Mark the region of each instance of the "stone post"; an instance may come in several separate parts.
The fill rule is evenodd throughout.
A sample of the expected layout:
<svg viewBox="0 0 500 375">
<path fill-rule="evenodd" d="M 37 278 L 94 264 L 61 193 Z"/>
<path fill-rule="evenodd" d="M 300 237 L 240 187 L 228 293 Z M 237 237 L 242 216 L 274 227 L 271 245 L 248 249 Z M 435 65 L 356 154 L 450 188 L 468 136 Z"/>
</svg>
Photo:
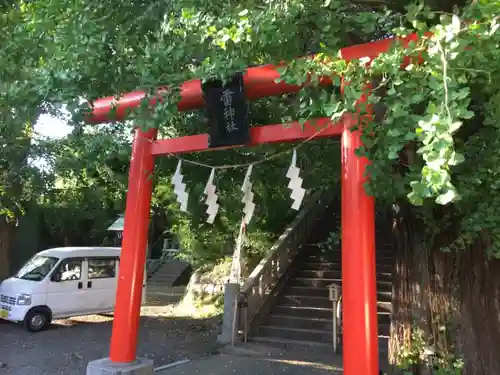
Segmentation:
<svg viewBox="0 0 500 375">
<path fill-rule="evenodd" d="M 240 291 L 240 285 L 237 283 L 226 283 L 224 289 L 224 306 L 222 328 L 222 333 L 218 336 L 217 341 L 222 344 L 228 344 L 232 342 L 233 338 L 233 329 L 235 322 L 235 318 L 237 319 L 237 315 L 235 316 L 235 306 L 237 297 Z"/>
</svg>

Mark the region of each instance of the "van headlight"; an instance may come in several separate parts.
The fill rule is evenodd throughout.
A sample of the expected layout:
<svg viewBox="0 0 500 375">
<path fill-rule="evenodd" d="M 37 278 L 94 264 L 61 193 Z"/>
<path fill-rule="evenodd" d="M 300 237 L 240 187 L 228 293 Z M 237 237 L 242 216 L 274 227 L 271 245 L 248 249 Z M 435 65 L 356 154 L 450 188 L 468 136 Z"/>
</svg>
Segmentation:
<svg viewBox="0 0 500 375">
<path fill-rule="evenodd" d="M 31 305 L 31 295 L 29 294 L 19 294 L 17 297 L 16 305 Z"/>
</svg>

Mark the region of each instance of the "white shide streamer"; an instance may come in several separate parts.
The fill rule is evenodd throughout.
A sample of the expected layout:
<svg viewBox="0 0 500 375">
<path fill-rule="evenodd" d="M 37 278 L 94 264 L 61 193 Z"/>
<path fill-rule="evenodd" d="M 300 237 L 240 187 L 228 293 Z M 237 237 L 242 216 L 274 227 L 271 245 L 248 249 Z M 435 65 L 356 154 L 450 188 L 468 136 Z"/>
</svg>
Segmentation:
<svg viewBox="0 0 500 375">
<path fill-rule="evenodd" d="M 248 225 L 252 218 L 255 209 L 255 205 L 253 202 L 254 195 L 252 191 L 252 183 L 250 179 L 251 173 L 252 173 L 253 165 L 250 165 L 247 170 L 243 183 L 241 190 L 242 190 L 243 194 L 242 203 L 244 203 L 244 207 L 243 212 L 244 212 L 244 216 L 243 220 L 246 225 Z"/>
<path fill-rule="evenodd" d="M 302 203 L 303 199 L 305 195 L 305 190 L 302 186 L 303 179 L 299 176 L 300 172 L 300 168 L 297 167 L 297 154 L 294 148 L 293 152 L 291 164 L 288 170 L 286 175 L 290 180 L 288 186 L 289 189 L 291 189 L 291 194 L 290 196 L 293 201 L 291 208 L 298 211 Z"/>
<path fill-rule="evenodd" d="M 176 170 L 172 178 L 172 183 L 174 187 L 174 192 L 177 198 L 177 201 L 180 205 L 180 210 L 187 213 L 188 195 L 189 195 L 186 189 L 186 185 L 183 181 L 183 176 L 181 172 L 182 161 L 179 160 Z"/>
<path fill-rule="evenodd" d="M 212 168 L 210 175 L 205 188 L 204 193 L 207 197 L 206 198 L 205 204 L 208 206 L 206 212 L 208 216 L 206 220 L 208 223 L 213 224 L 219 210 L 219 206 L 217 202 L 218 196 L 216 193 L 216 187 L 214 183 L 215 175 L 215 170 L 216 169 Z"/>
</svg>

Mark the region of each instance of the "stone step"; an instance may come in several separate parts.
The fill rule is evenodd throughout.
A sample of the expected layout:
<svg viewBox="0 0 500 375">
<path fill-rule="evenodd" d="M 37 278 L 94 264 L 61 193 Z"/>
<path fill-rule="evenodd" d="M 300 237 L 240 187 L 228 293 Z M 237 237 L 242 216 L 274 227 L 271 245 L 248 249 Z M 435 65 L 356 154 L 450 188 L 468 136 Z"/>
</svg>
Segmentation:
<svg viewBox="0 0 500 375">
<path fill-rule="evenodd" d="M 298 259 L 303 262 L 328 263 L 332 262 L 333 263 L 341 262 L 341 253 L 333 253 L 329 254 L 325 253 L 315 253 L 313 254 L 300 254 Z M 391 255 L 382 255 L 376 255 L 376 264 L 383 265 L 392 266 L 394 262 L 394 257 Z"/>
<path fill-rule="evenodd" d="M 156 270 L 155 270 L 149 278 L 149 281 L 154 283 L 171 285 L 179 279 L 184 273 L 190 269 L 189 264 L 183 261 L 177 260 L 167 260 Z"/>
<path fill-rule="evenodd" d="M 331 346 L 333 342 L 333 335 L 331 331 L 313 330 L 298 328 L 286 328 L 270 326 L 263 326 L 259 329 L 257 337 L 253 339 L 257 341 L 267 340 L 271 340 L 277 343 L 281 342 L 285 344 L 294 342 L 305 345 L 321 346 L 325 344 Z M 386 336 L 379 335 L 379 344 L 381 351 L 387 350 L 388 337 Z"/>
<path fill-rule="evenodd" d="M 179 276 L 180 275 L 162 274 L 154 274 L 151 278 L 151 280 L 174 280 L 178 278 Z"/>
<path fill-rule="evenodd" d="M 341 261 L 325 262 L 317 262 L 311 261 L 307 260 L 300 260 L 297 264 L 297 269 L 310 270 L 337 270 L 341 269 Z M 377 263 L 376 268 L 377 272 L 386 273 L 391 273 L 392 269 L 392 264 Z"/>
<path fill-rule="evenodd" d="M 342 242 L 340 241 L 336 243 L 331 247 L 327 245 L 328 241 L 328 233 L 323 240 L 319 241 L 312 241 L 309 239 L 304 243 L 298 246 L 301 248 L 306 248 L 312 251 L 316 250 L 321 251 L 326 251 L 330 252 L 341 251 L 342 246 Z M 394 251 L 394 247 L 392 242 L 382 239 L 376 239 L 375 243 L 376 251 L 377 253 L 382 252 L 392 253 Z"/>
<path fill-rule="evenodd" d="M 308 278 L 294 277 L 290 279 L 290 286 L 315 287 L 325 288 L 332 284 L 337 284 L 341 286 L 342 282 L 341 278 L 323 279 L 325 278 Z M 384 291 L 392 291 L 392 282 L 388 281 L 377 280 L 377 290 Z"/>
<path fill-rule="evenodd" d="M 282 339 L 295 340 L 309 341 L 313 342 L 332 343 L 332 330 L 318 330 L 308 329 L 293 327 L 281 327 L 265 325 L 259 328 L 258 333 L 259 336 L 270 337 L 277 337 Z"/>
<path fill-rule="evenodd" d="M 265 325 L 272 326 L 281 327 L 309 329 L 314 330 L 321 330 L 331 332 L 333 327 L 332 316 L 328 319 L 315 318 L 290 316 L 288 315 L 271 314 L 268 319 Z M 378 331 L 379 335 L 384 336 L 389 336 L 390 326 L 389 324 L 378 324 Z"/>
<path fill-rule="evenodd" d="M 254 342 L 278 348 L 287 349 L 300 349 L 306 347 L 310 347 L 326 349 L 330 349 L 332 345 L 328 343 L 310 341 L 302 340 L 292 340 L 275 337 L 259 336 L 251 337 L 251 341 Z"/>
<path fill-rule="evenodd" d="M 268 319 L 265 325 L 273 326 L 277 326 L 288 327 L 293 328 L 298 327 L 306 329 L 319 330 L 324 330 L 331 331 L 333 326 L 332 321 L 332 316 L 328 319 L 323 318 L 301 317 L 287 315 L 275 314 L 271 314 Z"/>
<path fill-rule="evenodd" d="M 320 297 L 329 298 L 329 291 L 327 287 L 322 288 L 318 288 L 303 286 L 286 286 L 283 292 L 284 295 L 309 296 L 314 297 Z M 390 302 L 392 298 L 392 293 L 389 289 L 389 291 L 377 291 L 377 300 L 386 302 Z"/>
<path fill-rule="evenodd" d="M 149 279 L 147 285 L 153 285 L 167 287 L 171 287 L 175 280 L 176 279 Z"/>
<path fill-rule="evenodd" d="M 157 274 L 167 274 L 176 275 L 181 273 L 184 269 L 179 267 L 166 267 L 164 264 L 163 266 L 159 266 L 161 267 L 154 273 Z"/>
<path fill-rule="evenodd" d="M 160 268 L 160 269 L 153 274 L 153 276 L 162 275 L 169 276 L 173 276 L 177 277 L 181 275 L 179 274 L 182 274 L 182 271 L 180 272 L 177 271 L 179 270 L 165 269 Z"/>
<path fill-rule="evenodd" d="M 332 319 L 332 310 L 327 308 L 310 307 L 306 307 L 286 306 L 277 305 L 271 310 L 271 314 L 284 315 L 288 316 L 301 317 L 310 317 L 316 319 Z"/>
<path fill-rule="evenodd" d="M 336 279 L 341 279 L 341 270 L 317 270 L 301 269 L 301 267 L 297 267 L 300 268 L 295 272 L 294 276 L 301 278 L 313 278 Z M 392 279 L 392 273 L 377 272 L 377 280 L 390 282 Z"/>
<path fill-rule="evenodd" d="M 184 294 L 186 290 L 186 286 L 182 286 L 166 287 L 163 285 L 159 285 L 151 284 L 149 281 L 146 285 L 147 292 L 148 291 L 152 291 L 159 292 L 170 295 L 182 295 Z"/>
<path fill-rule="evenodd" d="M 182 268 L 177 266 L 178 267 L 165 267 L 165 265 L 161 266 L 154 272 L 154 275 L 175 275 L 179 276 L 187 267 Z"/>
<path fill-rule="evenodd" d="M 280 305 L 277 305 L 272 309 L 271 314 L 282 315 L 294 317 L 310 317 L 316 319 L 332 319 L 332 308 L 309 307 Z M 378 307 L 377 318 L 379 324 L 388 324 L 390 321 L 390 312 L 382 308 Z"/>
<path fill-rule="evenodd" d="M 300 248 L 303 249 L 303 252 L 316 255 L 325 254 L 341 254 L 343 248 L 339 247 L 336 247 L 332 249 L 326 248 L 319 244 L 312 244 L 308 245 L 301 245 Z M 384 256 L 394 256 L 395 251 L 392 247 L 388 247 L 385 245 L 377 245 L 376 248 L 376 255 Z"/>
<path fill-rule="evenodd" d="M 251 338 L 251 341 L 260 344 L 281 349 L 300 350 L 312 351 L 316 352 L 320 351 L 328 355 L 341 355 L 342 351 L 342 344 L 338 349 L 338 353 L 334 354 L 331 352 L 332 348 L 332 344 L 328 343 L 314 342 L 302 340 L 290 340 L 273 337 L 257 336 Z M 388 351 L 388 338 L 384 337 L 379 337 L 379 344 L 381 364 L 387 355 Z"/>
<path fill-rule="evenodd" d="M 310 307 L 332 309 L 332 302 L 326 297 L 320 297 L 297 295 L 291 295 L 285 294 L 278 299 L 277 305 L 280 306 Z M 392 305 L 390 301 L 378 301 L 377 303 L 379 310 L 384 311 L 392 311 Z"/>
</svg>

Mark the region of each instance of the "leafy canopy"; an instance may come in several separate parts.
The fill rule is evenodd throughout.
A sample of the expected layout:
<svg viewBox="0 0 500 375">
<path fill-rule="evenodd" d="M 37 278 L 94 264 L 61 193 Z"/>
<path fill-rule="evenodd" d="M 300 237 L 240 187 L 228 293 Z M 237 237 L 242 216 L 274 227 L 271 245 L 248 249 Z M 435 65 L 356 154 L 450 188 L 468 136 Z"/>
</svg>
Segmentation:
<svg viewBox="0 0 500 375">
<path fill-rule="evenodd" d="M 190 78 L 225 77 L 248 66 L 291 60 L 314 52 L 317 58 L 297 61 L 283 70 L 283 79 L 292 82 L 306 82 L 306 72 L 312 72 L 313 78 L 322 75 L 343 76 L 349 84 L 341 98 L 335 90 L 319 88 L 315 79 L 297 95 L 263 100 L 253 106 L 253 110 L 265 108 L 261 121 L 284 117 L 307 118 L 325 116 L 336 118 L 346 111 L 353 111 L 368 82 L 376 82 L 376 91 L 384 95 L 370 97 L 372 103 L 378 101 L 387 108 L 382 121 L 365 123 L 362 129 L 365 146 L 360 152 L 371 160 L 369 192 L 382 201 L 408 200 L 419 207 L 431 227 L 444 218 L 436 206 L 450 205 L 445 214 L 461 223 L 460 234 L 451 247 L 464 247 L 486 229 L 494 240 L 492 251 L 499 252 L 500 218 L 495 213 L 500 203 L 497 197 L 497 145 L 499 92 L 499 1 L 480 0 L 456 7 L 453 14 L 432 10 L 422 3 L 413 3 L 401 12 L 340 1 L 299 0 L 226 2 L 205 0 L 168 2 L 148 1 L 94 1 L 42 0 L 35 2 L 20 2 L 7 13 L 9 38 L 2 41 L 9 53 L 2 55 L 3 72 L 15 75 L 19 86 L 11 85 L 3 89 L 8 108 L 15 108 L 16 101 L 31 103 L 25 96 L 32 98 L 33 106 L 49 103 L 49 109 L 57 109 L 57 104 L 66 103 L 76 114 L 82 101 L 138 89 L 152 90 L 160 84 L 167 84 L 172 89 L 163 104 L 153 109 L 143 108 L 133 115 L 142 126 L 159 126 L 163 135 L 174 136 L 198 132 L 203 119 L 200 113 L 180 114 L 174 109 L 179 84 Z M 339 58 L 338 50 L 344 46 L 396 34 L 403 36 L 417 32 L 420 38 L 405 49 L 398 45 L 369 63 L 364 59 L 346 63 Z M 20 46 L 30 54 L 26 64 L 27 76 L 23 78 L 14 66 L 19 65 Z M 410 63 L 401 69 L 405 56 L 410 56 Z"/>
</svg>

